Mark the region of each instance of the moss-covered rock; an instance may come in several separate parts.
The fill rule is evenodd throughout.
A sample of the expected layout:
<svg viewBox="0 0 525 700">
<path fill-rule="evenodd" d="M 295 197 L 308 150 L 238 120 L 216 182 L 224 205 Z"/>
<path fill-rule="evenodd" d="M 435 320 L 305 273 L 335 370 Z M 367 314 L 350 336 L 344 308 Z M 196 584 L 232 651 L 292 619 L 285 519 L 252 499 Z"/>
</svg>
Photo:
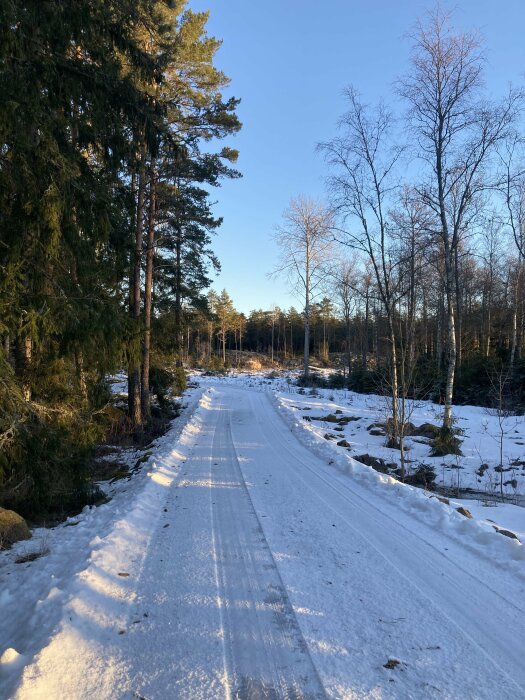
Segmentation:
<svg viewBox="0 0 525 700">
<path fill-rule="evenodd" d="M 0 549 L 8 547 L 20 540 L 30 539 L 31 532 L 25 520 L 19 515 L 13 511 L 0 508 Z"/>
</svg>

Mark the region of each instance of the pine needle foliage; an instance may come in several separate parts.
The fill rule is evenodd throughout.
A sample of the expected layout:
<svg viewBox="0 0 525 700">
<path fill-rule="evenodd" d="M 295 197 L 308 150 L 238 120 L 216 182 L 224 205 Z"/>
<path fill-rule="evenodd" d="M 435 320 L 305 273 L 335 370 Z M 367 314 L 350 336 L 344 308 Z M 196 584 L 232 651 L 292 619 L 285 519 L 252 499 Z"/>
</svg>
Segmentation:
<svg viewBox="0 0 525 700">
<path fill-rule="evenodd" d="M 235 132 L 240 126 L 234 111 L 239 101 L 221 97 L 228 80 L 213 64 L 220 42 L 206 33 L 207 13 L 193 13 L 182 0 L 7 0 L 0 4 L 0 377 L 0 504 L 15 507 L 26 515 L 66 511 L 94 498 L 86 469 L 91 445 L 103 438 L 114 421 L 106 410 L 110 397 L 103 378 L 118 368 L 144 363 L 145 332 L 154 336 L 155 324 L 146 330 L 143 318 L 147 294 L 138 288 L 139 314 L 131 314 L 134 264 L 140 285 L 149 252 L 158 248 L 160 229 L 166 234 L 162 255 L 173 260 L 173 213 L 183 221 L 186 245 L 180 287 L 190 303 L 209 282 L 205 265 L 215 263 L 208 234 L 218 225 L 209 212 L 208 194 L 200 184 L 217 185 L 220 178 L 238 175 L 227 165 L 236 159 L 236 151 L 224 147 L 218 154 L 204 154 L 200 145 Z M 149 301 L 156 324 L 157 307 L 167 313 L 175 298 L 169 270 L 162 285 L 158 270 L 160 294 Z M 137 231 L 143 228 L 149 236 L 137 242 Z"/>
</svg>

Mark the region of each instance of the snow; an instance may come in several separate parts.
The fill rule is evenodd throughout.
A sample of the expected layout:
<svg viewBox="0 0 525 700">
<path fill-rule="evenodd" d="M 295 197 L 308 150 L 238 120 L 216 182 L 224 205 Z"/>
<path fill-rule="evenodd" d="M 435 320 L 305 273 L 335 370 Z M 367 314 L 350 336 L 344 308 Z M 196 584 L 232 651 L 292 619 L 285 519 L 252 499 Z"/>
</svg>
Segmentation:
<svg viewBox="0 0 525 700">
<path fill-rule="evenodd" d="M 198 378 L 201 385 L 186 396 L 187 408 L 168 433 L 158 440 L 149 459 L 131 480 L 116 483 L 111 501 L 58 527 L 35 532 L 36 540 L 0 555 L 0 698 L 185 698 L 193 700 L 221 698 L 297 697 L 320 698 L 525 698 L 525 549 L 521 543 L 495 532 L 490 520 L 525 537 L 524 509 L 513 504 L 450 498 L 449 506 L 423 490 L 407 486 L 356 461 L 351 455 L 367 451 L 380 457 L 381 441 L 365 429 L 381 413 L 377 398 L 326 390 L 315 396 L 299 394 L 286 378 L 272 380 L 263 374 Z M 457 414 L 468 424 L 462 479 L 475 481 L 474 449 L 494 427 L 489 416 L 486 430 L 481 424 L 482 410 L 464 406 Z M 334 426 L 303 420 L 303 415 L 323 416 L 338 410 L 361 417 L 336 434 L 352 442 L 351 452 L 323 436 Z M 50 552 L 29 564 L 14 564 L 14 557 L 30 545 Z M 483 459 L 495 464 L 498 445 L 492 438 L 484 443 Z M 413 411 L 412 422 L 426 422 L 434 408 L 424 404 Z M 463 504 L 475 515 L 471 521 L 456 511 Z M 427 460 L 428 445 L 413 447 Z M 512 445 L 505 454 L 513 460 Z"/>
<path fill-rule="evenodd" d="M 473 499 L 451 499 L 450 502 L 455 507 L 461 506 L 469 510 L 475 519 L 490 524 L 496 524 L 501 528 L 509 530 L 515 533 L 522 542 L 525 542 L 525 508 L 508 503 L 500 503 L 492 501 Z"/>
<path fill-rule="evenodd" d="M 104 590 L 105 564 L 101 560 L 101 544 L 112 542 L 112 554 L 108 554 L 108 563 L 126 555 L 140 557 L 140 550 L 136 545 L 147 546 L 147 534 L 154 526 L 155 520 L 140 517 L 155 500 L 162 499 L 164 487 L 158 482 L 171 478 L 170 470 L 177 464 L 178 454 L 172 447 L 185 441 L 184 435 L 179 438 L 182 429 L 189 433 L 195 428 L 191 422 L 184 425 L 197 406 L 201 391 L 194 390 L 186 394 L 187 405 L 181 417 L 175 421 L 172 429 L 155 443 L 155 453 L 129 481 L 123 480 L 104 485 L 104 490 L 112 495 L 112 501 L 96 508 L 87 506 L 81 514 L 54 528 L 39 528 L 33 531 L 33 539 L 28 542 L 20 542 L 11 549 L 0 553 L 0 698 L 8 697 L 18 678 L 20 663 L 5 662 L 13 657 L 11 651 L 4 660 L 4 654 L 10 649 L 23 654 L 26 663 L 47 643 L 49 636 L 59 629 L 69 618 L 70 611 L 66 606 L 71 598 L 76 609 L 83 604 L 79 591 L 83 588 L 91 595 L 91 589 L 98 590 L 99 602 L 107 607 L 113 594 L 118 600 L 118 589 L 108 585 L 109 596 Z M 25 564 L 18 564 L 14 561 L 18 556 L 47 549 L 49 553 Z M 130 450 L 126 459 L 130 464 L 137 459 L 137 452 Z M 120 577 L 119 584 L 122 594 L 124 578 Z M 173 466 L 165 467 L 166 460 Z"/>
</svg>

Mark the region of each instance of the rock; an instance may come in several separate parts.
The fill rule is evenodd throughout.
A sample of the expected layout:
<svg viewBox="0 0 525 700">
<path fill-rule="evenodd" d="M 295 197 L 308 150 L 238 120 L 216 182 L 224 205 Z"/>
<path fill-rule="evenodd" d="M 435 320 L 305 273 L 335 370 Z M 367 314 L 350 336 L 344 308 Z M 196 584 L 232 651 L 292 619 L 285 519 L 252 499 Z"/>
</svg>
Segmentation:
<svg viewBox="0 0 525 700">
<path fill-rule="evenodd" d="M 6 649 L 0 657 L 0 667 L 5 667 L 13 669 L 20 667 L 24 665 L 25 659 L 24 655 L 21 654 L 15 649 L 11 647 Z"/>
<path fill-rule="evenodd" d="M 448 498 L 439 496 L 435 496 L 440 502 L 446 504 L 446 505 L 450 505 L 450 502 Z"/>
<path fill-rule="evenodd" d="M 439 433 L 439 427 L 433 424 L 427 422 L 419 426 L 414 426 L 410 423 L 410 432 L 405 433 L 408 435 L 430 438 L 431 439 L 435 438 Z"/>
<path fill-rule="evenodd" d="M 368 454 L 364 454 L 355 457 L 356 461 L 371 467 L 375 470 L 382 473 L 388 473 L 389 469 L 384 460 L 380 458 L 376 458 Z"/>
<path fill-rule="evenodd" d="M 517 535 L 513 532 L 509 530 L 497 527 L 495 527 L 495 528 L 498 533 L 503 535 L 512 539 L 516 539 L 519 543 L 521 541 Z"/>
<path fill-rule="evenodd" d="M 338 442 L 337 443 L 338 446 L 347 448 L 350 447 L 350 443 L 344 439 Z"/>
<path fill-rule="evenodd" d="M 325 439 L 328 440 L 332 440 L 337 439 L 337 436 L 336 436 L 332 434 L 326 433 L 324 436 Z"/>
<path fill-rule="evenodd" d="M 338 409 L 335 412 L 336 415 L 342 414 L 343 412 L 342 410 Z"/>
<path fill-rule="evenodd" d="M 345 425 L 351 422 L 357 421 L 361 420 L 361 418 L 357 416 L 344 416 L 339 419 L 339 424 L 341 425 Z"/>
<path fill-rule="evenodd" d="M 321 420 L 332 423 L 336 423 L 340 421 L 339 420 L 334 414 L 328 414 L 328 415 L 322 418 L 321 419 Z"/>
<path fill-rule="evenodd" d="M 512 467 L 504 468 L 503 466 L 499 465 L 494 468 L 494 471 L 498 473 L 504 473 L 506 472 L 511 471 Z"/>
<path fill-rule="evenodd" d="M 372 429 L 368 431 L 371 436 L 380 436 L 384 437 L 385 435 L 385 434 L 382 430 L 378 429 Z"/>
<path fill-rule="evenodd" d="M 471 519 L 473 517 L 470 511 L 462 506 L 456 508 L 457 512 L 458 512 L 465 517 Z"/>
<path fill-rule="evenodd" d="M 31 538 L 31 532 L 25 520 L 19 515 L 13 511 L 0 508 L 0 550 L 8 547 L 18 541 Z"/>
<path fill-rule="evenodd" d="M 387 662 L 384 664 L 384 668 L 391 669 L 395 669 L 401 662 L 398 660 L 393 658 L 389 658 Z"/>
<path fill-rule="evenodd" d="M 480 477 L 483 477 L 486 470 L 489 469 L 489 465 L 485 463 L 482 463 L 479 468 L 476 472 Z"/>
</svg>

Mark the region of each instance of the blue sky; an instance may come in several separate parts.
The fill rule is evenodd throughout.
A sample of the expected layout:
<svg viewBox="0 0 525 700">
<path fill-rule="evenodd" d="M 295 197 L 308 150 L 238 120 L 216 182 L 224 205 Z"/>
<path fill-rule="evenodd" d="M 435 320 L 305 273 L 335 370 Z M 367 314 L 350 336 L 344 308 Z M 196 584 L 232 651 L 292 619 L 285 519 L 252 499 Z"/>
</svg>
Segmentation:
<svg viewBox="0 0 525 700">
<path fill-rule="evenodd" d="M 346 85 L 353 84 L 369 103 L 384 97 L 386 101 L 395 101 L 393 82 L 408 70 L 410 41 L 406 36 L 415 22 L 434 3 L 423 0 L 323 0 L 189 0 L 193 10 L 210 10 L 209 33 L 224 41 L 215 63 L 232 79 L 228 94 L 243 99 L 238 112 L 244 128 L 230 143 L 240 150 L 239 168 L 243 174 L 243 179 L 225 183 L 212 193 L 217 201 L 216 214 L 224 217 L 224 223 L 213 243 L 222 265 L 222 272 L 212 285 L 217 289 L 227 288 L 237 309 L 246 313 L 255 308 L 268 308 L 274 303 L 284 307 L 301 304 L 287 292 L 285 281 L 266 278 L 277 262 L 278 250 L 270 237 L 291 197 L 301 194 L 324 198 L 326 169 L 321 156 L 315 152 L 316 143 L 334 136 L 338 117 L 346 110 L 342 93 Z M 493 95 L 503 94 L 510 83 L 523 86 L 525 69 L 525 0 L 459 0 L 453 4 L 443 3 L 446 8 L 454 7 L 454 24 L 461 30 L 481 30 L 488 52 L 487 85 Z"/>
</svg>

